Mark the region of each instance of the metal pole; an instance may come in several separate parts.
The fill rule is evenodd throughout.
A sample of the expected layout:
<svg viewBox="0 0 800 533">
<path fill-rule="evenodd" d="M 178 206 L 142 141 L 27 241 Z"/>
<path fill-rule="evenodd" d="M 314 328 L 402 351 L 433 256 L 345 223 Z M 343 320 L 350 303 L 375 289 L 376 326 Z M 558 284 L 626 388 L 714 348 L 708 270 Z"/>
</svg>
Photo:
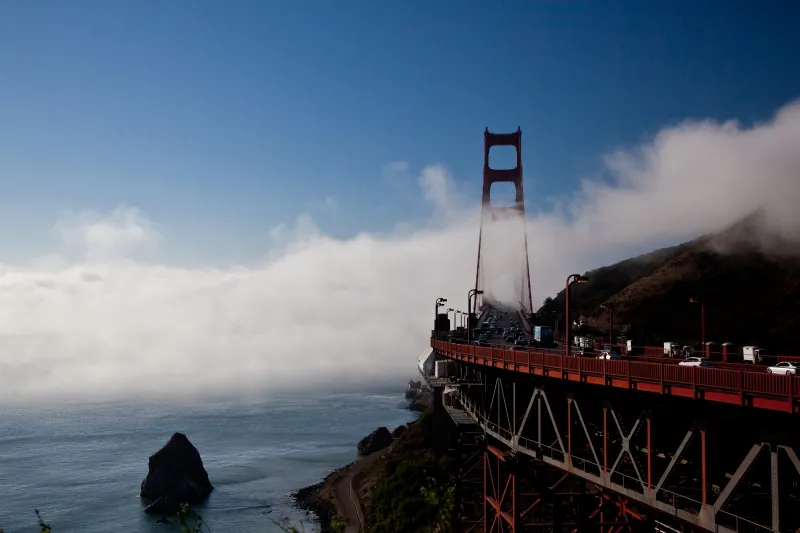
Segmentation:
<svg viewBox="0 0 800 533">
<path fill-rule="evenodd" d="M 607 408 L 603 406 L 603 474 L 604 480 L 608 471 L 607 462 L 607 455 L 608 457 L 607 448 Z"/>
<path fill-rule="evenodd" d="M 614 313 L 613 308 L 609 307 L 610 314 L 609 335 L 609 344 L 614 344 L 613 339 L 613 333 Z"/>
<path fill-rule="evenodd" d="M 484 450 L 484 465 L 483 488 L 484 495 L 483 502 L 483 513 L 484 521 L 483 528 L 485 533 L 488 532 L 488 508 L 487 504 L 488 500 L 487 481 L 488 477 L 488 452 Z"/>
<path fill-rule="evenodd" d="M 467 336 L 467 340 L 468 344 L 471 344 L 471 337 L 472 325 L 469 321 L 471 317 L 471 296 L 468 295 L 468 302 L 466 322 Z"/>
<path fill-rule="evenodd" d="M 469 323 L 469 319 L 471 316 L 471 297 L 475 289 L 471 289 L 468 293 L 467 319 L 467 344 L 471 344 L 472 339 L 471 338 L 471 324 Z"/>
<path fill-rule="evenodd" d="M 651 441 L 651 419 L 649 413 L 646 420 L 647 438 L 647 485 L 648 489 L 652 489 L 652 469 L 651 452 L 652 448 Z"/>
<path fill-rule="evenodd" d="M 706 355 L 706 343 L 705 328 L 706 330 L 705 321 L 705 305 L 704 300 L 701 300 L 701 336 L 702 348 L 704 356 Z"/>
<path fill-rule="evenodd" d="M 706 473 L 707 467 L 706 460 L 707 462 L 706 453 L 706 433 L 704 429 L 700 430 L 701 438 L 701 470 L 702 500 L 702 505 L 706 506 L 707 500 L 707 486 Z"/>
<path fill-rule="evenodd" d="M 569 313 L 569 305 L 570 281 L 573 276 L 569 276 L 567 279 L 565 291 L 565 320 L 566 324 L 565 341 L 566 345 L 565 350 L 566 357 L 570 357 L 570 333 L 571 331 Z"/>
</svg>

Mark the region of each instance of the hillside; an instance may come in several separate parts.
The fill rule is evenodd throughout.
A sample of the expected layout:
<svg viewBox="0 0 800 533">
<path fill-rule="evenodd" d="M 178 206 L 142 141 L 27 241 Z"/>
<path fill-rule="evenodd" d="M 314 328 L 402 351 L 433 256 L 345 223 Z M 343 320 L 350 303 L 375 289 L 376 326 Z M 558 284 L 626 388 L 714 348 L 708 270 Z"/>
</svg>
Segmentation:
<svg viewBox="0 0 800 533">
<path fill-rule="evenodd" d="M 391 446 L 366 456 L 332 473 L 321 483 L 298 491 L 295 498 L 301 508 L 315 513 L 320 520 L 322 533 L 337 530 L 329 526 L 338 516 L 344 518 L 347 513 L 341 507 L 341 499 L 338 492 L 343 480 L 352 480 L 350 484 L 364 510 L 364 517 L 368 530 L 374 533 L 400 533 L 408 531 L 436 533 L 440 531 L 447 531 L 453 504 L 452 478 L 454 465 L 452 458 L 445 456 L 436 459 L 433 453 L 433 413 L 430 407 L 417 420 L 408 424 L 407 430 L 395 440 Z"/>
<path fill-rule="evenodd" d="M 588 272 L 590 283 L 572 286 L 573 315 L 586 314 L 597 326 L 607 327 L 610 314 L 599 306 L 604 303 L 614 308 L 616 329 L 622 324 L 631 324 L 631 337 L 642 343 L 655 344 L 669 340 L 691 341 L 700 339 L 700 306 L 689 302 L 690 297 L 704 299 L 706 310 L 706 340 L 727 341 L 743 344 L 758 344 L 774 350 L 793 353 L 800 352 L 794 339 L 800 328 L 800 244 L 781 238 L 767 229 L 763 213 L 755 213 L 724 231 Z M 550 304 L 539 310 L 543 322 L 552 321 L 563 312 L 563 289 Z"/>
</svg>

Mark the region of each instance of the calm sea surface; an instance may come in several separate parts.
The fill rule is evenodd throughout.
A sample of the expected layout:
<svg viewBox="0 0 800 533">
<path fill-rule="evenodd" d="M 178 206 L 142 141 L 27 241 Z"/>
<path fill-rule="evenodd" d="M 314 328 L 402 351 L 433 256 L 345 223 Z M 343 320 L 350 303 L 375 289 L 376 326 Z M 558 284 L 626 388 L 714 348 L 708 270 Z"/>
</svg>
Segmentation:
<svg viewBox="0 0 800 533">
<path fill-rule="evenodd" d="M 293 508 L 288 494 L 294 490 L 315 483 L 327 473 L 355 459 L 357 440 L 382 424 L 390 429 L 415 417 L 404 408 L 402 384 L 387 390 L 286 396 L 256 401 L 206 401 L 187 406 L 104 405 L 63 409 L 0 409 L 0 525 L 6 533 L 37 532 L 34 511 L 37 507 L 56 533 L 125 531 L 169 533 L 178 529 L 145 516 L 137 491 L 147 471 L 147 457 L 161 447 L 175 430 L 184 432 L 199 450 L 216 491 L 200 510 L 213 532 L 279 532 L 270 520 L 286 518 L 306 521 L 306 531 L 316 531 L 304 514 Z"/>
</svg>

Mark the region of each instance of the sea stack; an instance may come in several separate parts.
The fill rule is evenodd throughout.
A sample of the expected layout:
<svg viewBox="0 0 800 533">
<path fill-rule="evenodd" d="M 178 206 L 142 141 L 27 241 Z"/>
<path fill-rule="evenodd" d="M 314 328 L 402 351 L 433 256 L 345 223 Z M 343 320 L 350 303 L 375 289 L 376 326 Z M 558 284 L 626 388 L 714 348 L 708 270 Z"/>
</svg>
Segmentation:
<svg viewBox="0 0 800 533">
<path fill-rule="evenodd" d="M 175 433 L 162 448 L 150 456 L 148 473 L 141 485 L 141 497 L 153 501 L 144 511 L 153 514 L 177 514 L 182 503 L 193 504 L 201 503 L 209 496 L 213 489 L 199 453 L 186 436 L 181 433 Z"/>
<path fill-rule="evenodd" d="M 359 441 L 357 448 L 359 455 L 367 455 L 383 449 L 391 445 L 394 439 L 389 431 L 386 427 L 380 427 Z"/>
</svg>

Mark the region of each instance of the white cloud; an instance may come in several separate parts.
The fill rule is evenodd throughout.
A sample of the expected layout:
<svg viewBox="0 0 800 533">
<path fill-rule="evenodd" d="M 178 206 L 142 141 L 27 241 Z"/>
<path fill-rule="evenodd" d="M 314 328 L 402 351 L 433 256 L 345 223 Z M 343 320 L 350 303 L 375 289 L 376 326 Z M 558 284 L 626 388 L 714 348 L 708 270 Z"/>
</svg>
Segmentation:
<svg viewBox="0 0 800 533">
<path fill-rule="evenodd" d="M 132 260 L 143 251 L 153 250 L 161 238 L 151 222 L 137 210 L 123 207 L 106 217 L 86 213 L 62 219 L 56 227 L 70 251 L 81 251 L 80 259 L 52 257 L 31 269 L 0 267 L 0 401 L 23 401 L 202 392 L 267 390 L 282 386 L 307 387 L 347 376 L 360 381 L 413 374 L 414 359 L 427 343 L 436 296 L 447 297 L 450 305 L 465 308 L 467 291 L 474 283 L 478 228 L 477 197 L 465 208 L 449 174 L 439 165 L 424 169 L 418 178 L 424 195 L 441 216 L 436 226 L 383 237 L 367 233 L 345 240 L 330 238 L 309 215 L 271 230 L 275 250 L 262 265 L 224 269 L 173 268 Z M 562 211 L 538 215 L 527 222 L 535 304 L 562 288 L 566 275 L 649 249 L 655 242 L 676 241 L 721 228 L 762 205 L 774 226 L 787 234 L 799 229 L 795 200 L 800 197 L 800 104 L 784 108 L 774 121 L 751 128 L 707 122 L 687 123 L 662 131 L 653 141 L 635 150 L 610 154 L 606 161 L 614 185 L 588 181 L 574 197 L 564 201 Z M 495 251 L 486 272 L 496 282 L 519 276 L 521 258 L 508 255 L 521 248 L 521 231 L 497 226 L 483 252 Z M 516 294 L 510 283 L 504 290 Z"/>
<path fill-rule="evenodd" d="M 63 214 L 55 227 L 55 231 L 70 251 L 77 252 L 89 261 L 101 261 L 133 256 L 143 253 L 150 253 L 156 250 L 162 240 L 162 236 L 148 218 L 135 207 L 121 206 L 105 217 L 96 212 L 88 211 L 77 214 L 68 212 Z"/>
<path fill-rule="evenodd" d="M 456 186 L 451 174 L 447 168 L 442 165 L 429 165 L 423 169 L 418 179 L 419 184 L 423 192 L 424 197 L 427 201 L 431 202 L 438 211 L 445 212 L 452 211 L 456 206 L 452 205 L 456 197 Z"/>
</svg>

